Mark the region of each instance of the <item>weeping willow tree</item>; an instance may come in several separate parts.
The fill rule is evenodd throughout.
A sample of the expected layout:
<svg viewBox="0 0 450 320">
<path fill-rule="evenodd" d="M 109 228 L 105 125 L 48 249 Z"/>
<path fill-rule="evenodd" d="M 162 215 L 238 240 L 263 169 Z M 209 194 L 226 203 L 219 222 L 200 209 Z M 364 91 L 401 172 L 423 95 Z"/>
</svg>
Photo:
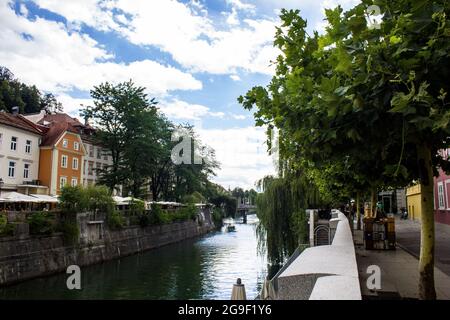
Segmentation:
<svg viewBox="0 0 450 320">
<path fill-rule="evenodd" d="M 299 172 L 290 172 L 280 177 L 267 176 L 258 182 L 258 187 L 265 191 L 256 198 L 257 213 L 260 223 L 257 228 L 258 240 L 260 250 L 267 252 L 269 263 L 275 265 L 279 265 L 283 263 L 288 256 L 292 254 L 299 244 L 307 243 L 308 236 L 307 219 L 305 209 L 317 206 L 319 199 L 318 191 L 305 175 Z"/>
</svg>

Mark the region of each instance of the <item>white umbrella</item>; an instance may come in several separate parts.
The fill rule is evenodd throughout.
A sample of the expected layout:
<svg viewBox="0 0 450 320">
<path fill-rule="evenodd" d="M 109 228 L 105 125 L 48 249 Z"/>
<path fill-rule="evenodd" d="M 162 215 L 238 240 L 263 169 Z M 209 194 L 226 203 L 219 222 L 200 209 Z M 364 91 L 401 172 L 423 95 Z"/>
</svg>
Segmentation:
<svg viewBox="0 0 450 320">
<path fill-rule="evenodd" d="M 39 200 L 33 197 L 31 197 L 27 195 L 15 192 L 8 192 L 6 193 L 2 193 L 2 197 L 4 200 L 3 202 L 11 203 L 18 202 L 22 202 L 35 203 L 39 202 Z"/>
<path fill-rule="evenodd" d="M 34 198 L 36 198 L 39 202 L 46 203 L 58 203 L 58 199 L 52 196 L 47 195 L 33 194 L 29 194 Z"/>
</svg>

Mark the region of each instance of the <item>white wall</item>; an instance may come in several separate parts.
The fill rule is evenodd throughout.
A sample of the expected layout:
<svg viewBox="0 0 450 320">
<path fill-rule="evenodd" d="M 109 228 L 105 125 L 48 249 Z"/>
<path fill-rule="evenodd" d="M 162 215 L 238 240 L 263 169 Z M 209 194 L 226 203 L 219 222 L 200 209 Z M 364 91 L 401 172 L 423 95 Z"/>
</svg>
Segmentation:
<svg viewBox="0 0 450 320">
<path fill-rule="evenodd" d="M 39 152 L 40 136 L 27 131 L 0 124 L 0 133 L 1 137 L 0 148 L 0 178 L 4 180 L 5 187 L 9 185 L 21 185 L 25 181 L 38 180 L 39 158 Z M 8 177 L 9 162 L 13 160 L 16 164 L 14 178 Z M 11 139 L 13 136 L 18 138 L 16 150 L 14 151 L 10 149 Z M 28 179 L 24 179 L 24 164 L 26 163 L 30 164 L 29 175 Z M 31 140 L 31 153 L 29 154 L 25 153 L 26 140 Z"/>
<path fill-rule="evenodd" d="M 111 155 L 107 151 L 107 160 L 105 160 L 105 152 L 101 152 L 101 157 L 97 159 L 97 153 L 98 149 L 103 150 L 103 148 L 84 142 L 84 145 L 86 150 L 86 154 L 83 160 L 85 161 L 85 165 L 83 165 L 82 177 L 83 185 L 87 186 L 88 180 L 92 180 L 94 183 L 98 180 L 99 176 L 96 172 L 97 163 L 100 163 L 102 168 L 105 164 L 109 166 L 112 165 L 112 159 Z M 94 163 L 94 167 L 93 174 L 89 176 L 89 163 L 90 161 Z M 94 148 L 94 153 L 92 157 L 90 155 L 91 146 Z"/>
</svg>

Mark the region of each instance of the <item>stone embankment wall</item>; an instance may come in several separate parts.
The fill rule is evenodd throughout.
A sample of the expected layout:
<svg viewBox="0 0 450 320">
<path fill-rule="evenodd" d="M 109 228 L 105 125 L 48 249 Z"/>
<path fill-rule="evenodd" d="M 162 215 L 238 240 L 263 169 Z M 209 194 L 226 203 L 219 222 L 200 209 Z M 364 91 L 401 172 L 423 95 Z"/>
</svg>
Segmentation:
<svg viewBox="0 0 450 320">
<path fill-rule="evenodd" d="M 126 227 L 120 230 L 101 230 L 101 237 L 93 241 L 80 241 L 76 246 L 69 246 L 65 245 L 62 234 L 54 234 L 50 236 L 37 236 L 6 237 L 0 238 L 0 286 L 6 285 L 33 278 L 65 271 L 69 265 L 84 266 L 110 260 L 166 245 L 205 234 L 214 229 L 214 225 L 208 214 L 200 223 L 198 219 L 156 226 L 150 226 L 143 228 L 138 226 Z"/>
</svg>

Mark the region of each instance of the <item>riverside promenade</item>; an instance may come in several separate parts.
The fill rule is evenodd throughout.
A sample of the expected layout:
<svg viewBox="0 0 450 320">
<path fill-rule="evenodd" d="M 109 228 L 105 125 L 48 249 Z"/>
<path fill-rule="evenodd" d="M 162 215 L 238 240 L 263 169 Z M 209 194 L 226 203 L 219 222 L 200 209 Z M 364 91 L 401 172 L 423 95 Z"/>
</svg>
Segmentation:
<svg viewBox="0 0 450 320">
<path fill-rule="evenodd" d="M 418 299 L 418 285 L 419 281 L 418 260 L 418 256 L 420 249 L 420 223 L 414 221 L 397 219 L 396 222 L 397 245 L 396 250 L 365 250 L 363 244 L 363 231 L 354 230 L 354 237 L 356 257 L 360 281 L 361 291 L 363 299 Z M 437 299 L 450 300 L 450 277 L 445 262 L 446 257 L 450 254 L 450 226 L 437 224 L 436 229 L 436 252 L 437 258 L 435 270 L 435 280 Z M 366 284 L 367 278 L 371 275 L 367 273 L 367 267 L 371 265 L 376 265 L 380 267 L 381 273 L 381 290 L 369 290 Z"/>
</svg>

